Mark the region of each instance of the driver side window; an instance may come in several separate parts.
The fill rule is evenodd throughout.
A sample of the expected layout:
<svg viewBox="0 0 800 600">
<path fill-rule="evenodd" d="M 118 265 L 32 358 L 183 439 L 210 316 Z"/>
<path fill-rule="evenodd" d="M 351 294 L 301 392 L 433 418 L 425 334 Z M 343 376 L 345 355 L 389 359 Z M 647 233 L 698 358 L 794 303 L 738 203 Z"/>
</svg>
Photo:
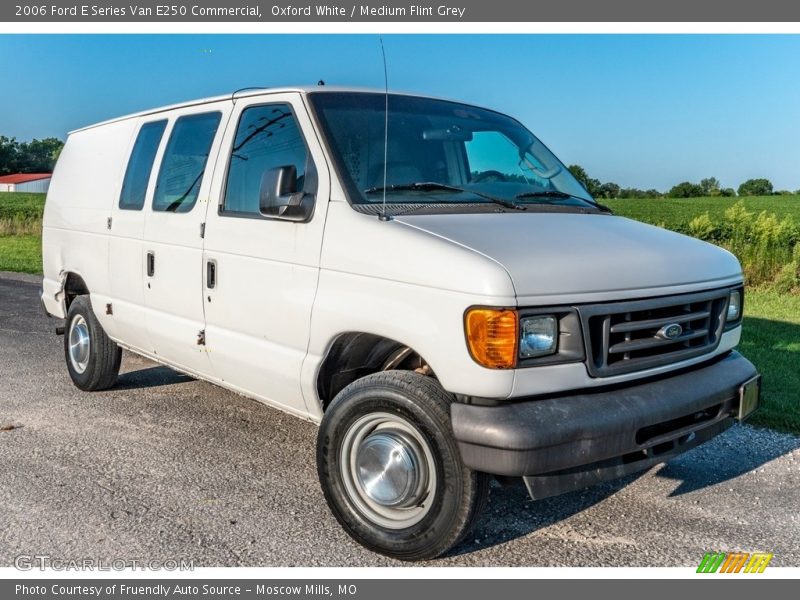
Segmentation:
<svg viewBox="0 0 800 600">
<path fill-rule="evenodd" d="M 250 107 L 244 110 L 240 118 L 232 149 L 224 197 L 220 212 L 236 215 L 259 216 L 259 196 L 263 174 L 272 169 L 293 165 L 297 171 L 297 189 L 303 191 L 308 159 L 308 151 L 297 121 L 289 104 L 270 104 Z"/>
</svg>

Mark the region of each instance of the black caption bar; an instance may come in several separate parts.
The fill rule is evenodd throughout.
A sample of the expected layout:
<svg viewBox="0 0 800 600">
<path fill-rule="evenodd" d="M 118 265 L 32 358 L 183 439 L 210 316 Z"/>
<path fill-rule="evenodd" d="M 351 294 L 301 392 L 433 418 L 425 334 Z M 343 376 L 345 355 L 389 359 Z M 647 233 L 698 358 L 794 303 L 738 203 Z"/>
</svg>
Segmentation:
<svg viewBox="0 0 800 600">
<path fill-rule="evenodd" d="M 750 598 L 755 594 L 788 594 L 793 581 L 773 579 L 763 580 L 719 578 L 712 582 L 700 576 L 691 579 L 651 580 L 471 580 L 467 579 L 435 580 L 394 579 L 352 580 L 207 580 L 197 579 L 171 580 L 165 579 L 99 580 L 54 579 L 0 580 L 0 597 L 5 599 L 68 600 L 173 600 L 177 599 L 238 600 L 290 599 L 295 600 L 407 600 L 411 598 L 457 598 L 461 600 L 486 600 L 492 598 L 517 598 L 550 597 L 589 598 L 619 593 L 638 594 L 651 600 L 673 600 L 677 597 L 696 597 L 702 594 L 724 597 L 731 600 Z"/>
<path fill-rule="evenodd" d="M 254 0 L 192 0 L 184 2 L 165 0 L 161 2 L 128 0 L 106 0 L 83 2 L 72 0 L 11 0 L 0 5 L 0 21 L 15 22 L 317 22 L 744 22 L 800 22 L 800 3 L 783 0 L 760 0 L 756 2 L 740 0 L 673 0 L 666 2 L 647 0 L 438 0 L 429 3 L 388 0 L 381 2 L 325 1 L 261 2 Z"/>
</svg>

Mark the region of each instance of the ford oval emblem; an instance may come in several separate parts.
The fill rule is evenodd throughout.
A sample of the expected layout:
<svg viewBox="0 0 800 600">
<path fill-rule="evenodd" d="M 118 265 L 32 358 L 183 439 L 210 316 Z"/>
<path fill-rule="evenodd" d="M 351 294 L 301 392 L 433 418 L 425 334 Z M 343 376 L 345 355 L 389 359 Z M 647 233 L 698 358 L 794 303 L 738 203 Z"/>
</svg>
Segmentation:
<svg viewBox="0 0 800 600">
<path fill-rule="evenodd" d="M 662 339 L 673 340 L 677 339 L 683 333 L 683 329 L 681 325 L 676 323 L 670 323 L 672 324 L 667 324 L 660 328 L 656 335 Z"/>
</svg>

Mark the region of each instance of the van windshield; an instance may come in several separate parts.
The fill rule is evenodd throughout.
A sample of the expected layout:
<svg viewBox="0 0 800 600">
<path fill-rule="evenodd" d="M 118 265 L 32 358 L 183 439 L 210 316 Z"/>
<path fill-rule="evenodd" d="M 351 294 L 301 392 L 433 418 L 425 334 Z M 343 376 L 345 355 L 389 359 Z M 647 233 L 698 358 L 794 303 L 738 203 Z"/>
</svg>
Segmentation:
<svg viewBox="0 0 800 600">
<path fill-rule="evenodd" d="M 526 209 L 532 205 L 571 207 L 575 209 L 597 208 L 590 195 L 568 170 L 537 138 L 514 119 L 492 111 L 452 102 L 419 97 L 389 94 L 388 99 L 388 146 L 384 163 L 384 142 L 387 97 L 379 93 L 320 92 L 309 94 L 311 102 L 345 185 L 351 203 L 355 206 L 381 205 L 385 194 L 387 204 L 432 204 L 457 208 L 484 204 Z"/>
</svg>

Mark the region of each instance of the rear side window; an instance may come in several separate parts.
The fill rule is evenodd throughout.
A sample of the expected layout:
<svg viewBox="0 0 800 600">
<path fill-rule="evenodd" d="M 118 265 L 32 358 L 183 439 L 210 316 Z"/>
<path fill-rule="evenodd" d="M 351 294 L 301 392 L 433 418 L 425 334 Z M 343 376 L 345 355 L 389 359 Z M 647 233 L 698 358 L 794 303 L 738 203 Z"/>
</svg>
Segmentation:
<svg viewBox="0 0 800 600">
<path fill-rule="evenodd" d="M 153 203 L 153 211 L 178 212 L 187 212 L 191 210 L 197 199 L 211 146 L 222 115 L 218 112 L 214 112 L 180 117 L 175 123 L 169 139 L 159 171 Z"/>
<path fill-rule="evenodd" d="M 126 170 L 119 202 L 119 208 L 126 210 L 141 210 L 144 205 L 147 188 L 156 154 L 166 126 L 167 120 L 145 123 L 140 129 L 133 148 Z"/>
<path fill-rule="evenodd" d="M 262 177 L 266 171 L 274 168 L 293 165 L 297 168 L 298 189 L 304 189 L 308 151 L 297 122 L 288 104 L 271 104 L 251 107 L 242 112 L 232 150 L 222 212 L 247 215 L 259 215 L 259 195 Z"/>
</svg>

